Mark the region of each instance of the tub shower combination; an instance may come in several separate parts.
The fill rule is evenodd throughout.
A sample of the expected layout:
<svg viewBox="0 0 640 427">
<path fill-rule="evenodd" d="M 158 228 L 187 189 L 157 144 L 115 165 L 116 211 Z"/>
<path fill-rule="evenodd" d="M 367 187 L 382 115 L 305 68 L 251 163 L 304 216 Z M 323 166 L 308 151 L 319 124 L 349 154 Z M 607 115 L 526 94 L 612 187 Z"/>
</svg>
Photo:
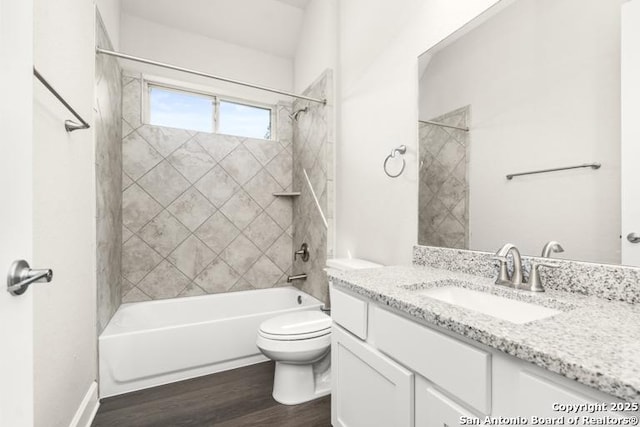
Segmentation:
<svg viewBox="0 0 640 427">
<path fill-rule="evenodd" d="M 324 303 L 292 287 L 278 288 L 126 304 L 121 305 L 99 338 L 100 392 L 102 398 L 258 363 L 268 360 L 256 346 L 256 335 L 261 323 L 278 315 L 307 310 L 320 310 Z"/>
<path fill-rule="evenodd" d="M 321 310 L 328 299 L 326 281 L 321 273 L 327 253 L 327 222 L 305 169 L 319 164 L 332 147 L 327 94 L 332 84 L 332 73 L 328 69 L 302 94 L 277 90 L 113 51 L 107 47 L 97 47 L 98 67 L 115 66 L 99 75 L 115 87 L 121 84 L 121 110 L 115 110 L 110 118 L 123 117 L 124 122 L 102 120 L 114 129 L 125 122 L 129 131 L 120 138 L 122 153 L 109 153 L 108 159 L 121 162 L 129 186 L 114 186 L 106 199 L 122 196 L 122 222 L 130 236 L 121 242 L 110 242 L 122 255 L 120 264 L 111 261 L 109 250 L 101 254 L 111 276 L 105 275 L 98 294 L 99 328 L 105 327 L 98 340 L 100 397 L 103 398 L 267 361 L 266 351 L 277 364 L 286 365 L 278 371 L 297 372 L 302 368 L 287 366 L 309 364 L 307 384 L 326 386 L 329 373 L 330 317 Z M 104 61 L 106 56 L 275 93 L 298 101 L 273 106 L 280 140 L 241 138 L 209 132 L 195 133 L 144 123 L 141 102 L 146 87 L 142 75 L 122 75 L 115 62 Z M 278 286 L 273 288 L 188 297 L 172 292 L 148 292 L 147 296 L 166 299 L 122 304 L 116 310 L 117 281 L 121 276 L 137 289 L 144 277 L 149 287 L 168 289 L 164 267 L 178 276 L 193 279 L 204 270 L 204 258 L 215 256 L 223 261 L 238 260 L 238 265 L 227 265 L 242 277 L 252 271 L 251 287 Z M 302 357 L 300 348 L 307 349 L 312 338 L 326 343 L 316 356 L 328 359 L 322 373 L 310 366 L 317 361 Z M 296 268 L 285 260 L 308 262 L 311 257 L 306 243 L 292 254 L 293 234 L 305 233 L 314 249 L 311 264 Z M 302 191 L 292 191 L 295 172 L 293 165 L 294 154 L 310 164 L 300 163 Z M 279 287 L 286 271 L 288 282 L 310 280 L 301 287 L 320 299 L 292 287 Z M 315 179 L 319 188 L 326 188 L 331 180 L 325 168 L 319 167 Z M 220 291 L 228 277 L 221 273 L 210 291 Z M 272 227 L 275 241 L 268 244 L 260 229 Z M 250 257 L 245 254 L 247 246 L 256 252 L 253 264 L 245 265 Z M 310 322 L 307 311 L 314 311 L 320 322 Z M 260 330 L 262 334 L 263 352 L 256 344 Z M 296 395 L 284 403 L 292 404 L 304 398 Z M 299 212 L 294 215 L 293 202 L 298 197 Z M 149 272 L 140 259 L 155 267 Z M 164 186 L 157 183 L 165 180 L 176 184 Z M 108 130 L 100 133 L 108 136 L 119 133 Z M 193 157 L 198 170 L 190 170 Z M 256 223 L 254 233 L 244 232 Z M 256 286 L 263 273 L 269 276 Z M 288 322 L 277 320 L 284 315 Z"/>
</svg>

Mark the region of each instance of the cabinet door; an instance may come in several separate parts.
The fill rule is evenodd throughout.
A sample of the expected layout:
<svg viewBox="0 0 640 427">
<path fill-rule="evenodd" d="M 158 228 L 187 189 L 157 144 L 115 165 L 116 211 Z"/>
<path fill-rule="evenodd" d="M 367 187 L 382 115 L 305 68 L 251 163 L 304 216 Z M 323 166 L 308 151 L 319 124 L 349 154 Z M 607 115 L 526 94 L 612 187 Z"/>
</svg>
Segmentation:
<svg viewBox="0 0 640 427">
<path fill-rule="evenodd" d="M 617 401 L 619 399 L 612 398 L 603 402 L 582 395 L 560 384 L 538 376 L 525 371 L 521 371 L 518 378 L 517 403 L 518 413 L 530 419 L 537 418 L 545 418 L 558 419 L 560 425 L 565 425 L 570 417 L 586 417 L 596 420 L 604 417 L 619 418 L 624 414 L 609 412 L 600 407 L 592 406 L 593 410 L 588 410 L 576 412 L 569 412 L 563 408 L 567 405 L 589 405 L 600 404 Z"/>
<path fill-rule="evenodd" d="M 334 324 L 332 331 L 332 423 L 334 427 L 413 427 L 413 374 L 385 356 Z"/>
<path fill-rule="evenodd" d="M 451 427 L 465 424 L 464 420 L 468 420 L 466 424 L 470 424 L 471 420 L 478 420 L 475 416 L 455 402 L 440 393 L 429 383 L 421 377 L 417 376 L 415 380 L 415 425 L 421 427 Z"/>
</svg>

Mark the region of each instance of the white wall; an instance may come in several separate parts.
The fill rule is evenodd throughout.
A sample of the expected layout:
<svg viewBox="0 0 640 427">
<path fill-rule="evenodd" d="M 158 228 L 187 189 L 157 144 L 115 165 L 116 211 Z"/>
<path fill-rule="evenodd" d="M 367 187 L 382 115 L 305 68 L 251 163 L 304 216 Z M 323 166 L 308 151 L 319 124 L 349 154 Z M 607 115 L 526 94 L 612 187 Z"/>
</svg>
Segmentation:
<svg viewBox="0 0 640 427">
<path fill-rule="evenodd" d="M 294 90 L 299 93 L 308 87 L 319 77 L 322 72 L 328 68 L 336 70 L 337 50 L 337 0 L 310 0 L 305 10 L 294 61 Z"/>
<path fill-rule="evenodd" d="M 119 50 L 120 46 L 120 40 L 121 0 L 96 0 L 96 5 L 99 11 L 110 39 L 115 50 Z"/>
<path fill-rule="evenodd" d="M 95 194 L 93 129 L 66 133 L 62 123 L 72 115 L 34 79 L 34 266 L 53 268 L 54 274 L 53 283 L 34 285 L 34 317 L 35 425 L 45 427 L 68 426 L 96 377 L 96 337 Z M 34 64 L 49 81 L 89 123 L 93 123 L 94 81 L 94 33 L 95 11 L 93 2 L 84 0 L 63 0 L 57 1 L 35 0 Z"/>
<path fill-rule="evenodd" d="M 469 171 L 470 193 L 470 249 L 493 251 L 508 241 L 516 244 L 524 254 L 537 255 L 546 241 L 557 240 L 563 244 L 565 258 L 610 263 L 620 263 L 620 143 L 620 1 L 590 2 L 587 7 L 582 0 L 519 0 L 464 37 L 435 54 L 430 61 L 421 83 L 420 119 L 427 120 L 466 105 L 471 105 L 471 135 Z M 600 161 L 603 166 L 599 171 L 584 169 L 505 180 L 505 174 Z"/>
<path fill-rule="evenodd" d="M 121 17 L 121 34 L 120 43 L 122 52 L 230 78 L 289 91 L 293 89 L 293 60 L 206 37 L 172 28 L 125 14 Z M 290 99 L 268 95 L 263 92 L 232 85 L 217 83 L 212 80 L 123 60 L 122 65 L 127 72 L 136 71 L 206 85 L 213 90 L 243 98 L 268 102 L 274 102 L 278 99 Z"/>
<path fill-rule="evenodd" d="M 417 242 L 417 174 L 416 170 L 418 79 L 418 55 L 493 4 L 496 0 L 405 0 L 401 2 L 391 2 L 387 0 L 351 0 L 339 2 L 339 98 L 340 106 L 336 163 L 337 213 L 337 256 L 350 255 L 369 259 L 386 264 L 406 264 L 410 262 L 412 245 Z M 408 145 L 407 166 L 403 175 L 397 179 L 388 178 L 383 172 L 382 163 L 391 149 L 402 144 Z"/>
<path fill-rule="evenodd" d="M 4 139 L 0 144 L 0 156 L 2 163 L 0 170 L 0 194 L 4 200 L 10 200 L 0 212 L 0 264 L 6 270 L 16 258 L 32 261 L 33 245 L 32 220 L 33 196 L 32 188 L 33 122 L 32 109 L 33 19 L 33 1 L 0 0 L 0 94 L 0 127 Z M 33 293 L 29 291 L 17 297 L 7 293 L 5 288 L 0 294 L 0 339 L 2 343 L 0 354 L 0 426 L 28 427 L 33 425 Z"/>
</svg>

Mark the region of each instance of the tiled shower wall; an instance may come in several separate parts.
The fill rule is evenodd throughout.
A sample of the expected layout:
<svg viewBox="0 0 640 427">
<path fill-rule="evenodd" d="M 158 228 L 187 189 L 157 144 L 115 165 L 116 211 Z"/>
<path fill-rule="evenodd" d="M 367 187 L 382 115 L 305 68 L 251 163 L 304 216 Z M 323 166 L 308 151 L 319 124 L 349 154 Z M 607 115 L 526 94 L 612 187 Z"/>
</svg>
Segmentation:
<svg viewBox="0 0 640 427">
<path fill-rule="evenodd" d="M 418 242 L 421 245 L 435 246 L 462 249 L 467 249 L 469 240 L 468 165 L 469 132 L 419 122 L 419 151 L 420 159 L 419 182 L 419 219 Z M 470 106 L 464 107 L 430 120 L 461 127 L 469 126 Z"/>
<path fill-rule="evenodd" d="M 278 105 L 278 140 L 265 140 L 196 132 L 148 125 L 141 122 L 141 80 L 124 76 L 122 121 L 123 137 L 123 248 L 123 302 L 128 302 L 254 289 L 285 285 L 292 263 L 292 200 L 272 196 L 273 192 L 290 191 L 292 184 L 292 129 L 289 117 L 290 106 Z"/>
<path fill-rule="evenodd" d="M 293 112 L 306 107 L 308 111 L 299 113 L 298 119 L 294 124 L 293 153 L 293 190 L 302 194 L 294 200 L 293 241 L 294 250 L 299 249 L 303 242 L 309 244 L 310 258 L 306 263 L 299 259 L 294 262 L 294 274 L 307 273 L 307 281 L 295 282 L 296 286 L 326 303 L 329 303 L 328 283 L 324 268 L 332 247 L 333 214 L 334 174 L 333 170 L 334 142 L 333 105 L 332 97 L 333 79 L 332 72 L 327 70 L 303 93 L 308 96 L 328 100 L 327 105 L 300 100 L 293 103 Z"/>
<path fill-rule="evenodd" d="M 105 55 L 96 55 L 96 72 L 95 127 L 96 187 L 97 200 L 96 204 L 97 250 L 97 322 L 98 334 L 102 331 L 121 303 L 121 243 L 122 212 L 121 185 L 122 174 L 121 117 L 121 72 L 116 59 Z M 96 14 L 96 43 L 98 47 L 113 49 L 99 14 Z"/>
</svg>

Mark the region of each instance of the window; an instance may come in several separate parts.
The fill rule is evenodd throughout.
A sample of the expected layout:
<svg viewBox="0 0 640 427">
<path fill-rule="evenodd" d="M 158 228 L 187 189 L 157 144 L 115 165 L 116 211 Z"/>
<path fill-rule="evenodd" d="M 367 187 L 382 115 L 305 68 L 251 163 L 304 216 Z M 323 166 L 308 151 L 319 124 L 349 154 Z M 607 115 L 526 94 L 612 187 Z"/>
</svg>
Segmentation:
<svg viewBox="0 0 640 427">
<path fill-rule="evenodd" d="M 270 109 L 247 105 L 226 101 L 220 101 L 219 118 L 219 123 L 218 132 L 225 134 L 243 136 L 255 138 L 271 139 L 271 111 Z"/>
<path fill-rule="evenodd" d="M 204 132 L 214 132 L 214 124 L 215 98 L 202 95 L 163 88 L 156 86 L 149 85 L 149 123 L 153 125 L 187 129 Z"/>
<path fill-rule="evenodd" d="M 179 128 L 204 132 L 217 133 L 263 139 L 273 139 L 272 126 L 274 114 L 274 107 L 222 99 L 217 96 L 187 91 L 163 86 L 148 82 L 147 87 L 148 103 L 147 101 L 148 122 L 153 125 Z"/>
</svg>

